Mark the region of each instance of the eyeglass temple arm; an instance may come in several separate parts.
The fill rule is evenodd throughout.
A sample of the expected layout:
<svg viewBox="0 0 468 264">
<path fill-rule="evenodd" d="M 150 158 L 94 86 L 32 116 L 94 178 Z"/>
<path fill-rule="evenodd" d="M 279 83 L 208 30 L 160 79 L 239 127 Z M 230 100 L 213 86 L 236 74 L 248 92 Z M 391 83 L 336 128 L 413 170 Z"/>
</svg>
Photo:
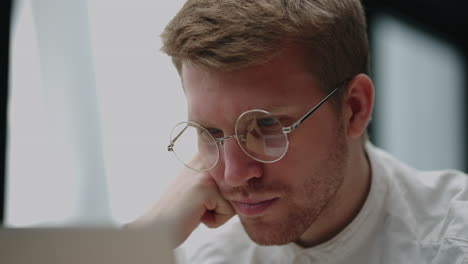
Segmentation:
<svg viewBox="0 0 468 264">
<path fill-rule="evenodd" d="M 190 125 L 186 125 L 186 126 L 182 131 L 178 133 L 176 137 L 172 140 L 171 140 L 169 145 L 168 146 L 168 151 L 173 151 L 174 144 L 182 134 L 188 127 Z"/>
<path fill-rule="evenodd" d="M 343 84 L 338 86 L 323 99 L 315 106 L 302 117 L 297 121 L 295 123 L 288 127 L 284 127 L 283 129 L 283 133 L 287 134 L 292 132 L 293 131 L 301 124 L 311 115 L 324 103 L 337 91 L 343 86 L 346 84 Z"/>
</svg>

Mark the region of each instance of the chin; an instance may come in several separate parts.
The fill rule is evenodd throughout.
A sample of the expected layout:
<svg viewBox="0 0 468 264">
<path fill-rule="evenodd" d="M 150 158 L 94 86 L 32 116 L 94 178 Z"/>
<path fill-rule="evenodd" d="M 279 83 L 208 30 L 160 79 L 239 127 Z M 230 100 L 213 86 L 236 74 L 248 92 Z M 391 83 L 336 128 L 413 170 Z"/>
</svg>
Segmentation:
<svg viewBox="0 0 468 264">
<path fill-rule="evenodd" d="M 309 226 L 305 223 L 297 223 L 297 220 L 292 222 L 288 221 L 268 222 L 264 220 L 256 219 L 241 219 L 241 222 L 246 232 L 251 240 L 260 245 L 284 245 L 298 240 L 302 236 Z"/>
</svg>

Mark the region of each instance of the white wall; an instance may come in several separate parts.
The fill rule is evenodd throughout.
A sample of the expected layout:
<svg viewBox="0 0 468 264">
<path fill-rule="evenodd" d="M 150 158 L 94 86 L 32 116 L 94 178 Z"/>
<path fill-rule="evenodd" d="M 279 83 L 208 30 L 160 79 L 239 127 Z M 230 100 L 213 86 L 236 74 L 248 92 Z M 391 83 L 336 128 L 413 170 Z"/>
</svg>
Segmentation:
<svg viewBox="0 0 468 264">
<path fill-rule="evenodd" d="M 376 135 L 381 146 L 409 164 L 417 168 L 426 169 L 464 168 L 466 139 L 465 123 L 468 121 L 464 115 L 464 91 L 465 83 L 463 58 L 457 49 L 446 41 L 387 15 L 382 15 L 376 22 L 373 28 L 375 65 L 377 102 L 375 119 L 376 129 Z"/>
<path fill-rule="evenodd" d="M 161 43 L 159 35 L 167 23 L 182 5 L 183 1 L 160 1 L 146 1 L 102 0 L 100 1 L 88 1 L 91 30 L 96 71 L 96 82 L 102 119 L 104 154 L 107 171 L 112 212 L 114 218 L 120 222 L 126 222 L 138 215 L 157 199 L 165 187 L 180 168 L 171 153 L 167 152 L 170 130 L 178 121 L 186 119 L 186 110 L 184 98 L 179 78 L 168 57 L 160 52 Z"/>
<path fill-rule="evenodd" d="M 185 102 L 178 77 L 168 58 L 159 51 L 161 45 L 159 36 L 164 26 L 181 6 L 183 1 L 166 1 L 163 6 L 157 1 L 75 1 L 44 0 L 32 2 L 18 1 L 12 37 L 10 114 L 9 119 L 10 133 L 8 167 L 7 224 L 18 226 L 45 224 L 63 224 L 73 222 L 86 222 L 90 219 L 120 223 L 129 221 L 139 215 L 156 199 L 180 167 L 166 149 L 171 128 L 177 121 L 185 119 Z M 96 219 L 96 214 L 101 214 L 100 219 Z M 106 211 L 110 212 L 106 220 Z"/>
</svg>

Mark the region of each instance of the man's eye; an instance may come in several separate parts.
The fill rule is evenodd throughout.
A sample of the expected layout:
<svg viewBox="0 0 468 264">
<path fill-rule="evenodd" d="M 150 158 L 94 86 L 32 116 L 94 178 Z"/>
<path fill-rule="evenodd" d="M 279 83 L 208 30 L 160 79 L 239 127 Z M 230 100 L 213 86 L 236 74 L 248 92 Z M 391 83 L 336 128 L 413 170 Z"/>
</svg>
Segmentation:
<svg viewBox="0 0 468 264">
<path fill-rule="evenodd" d="M 219 129 L 211 128 L 207 128 L 207 129 L 212 136 L 216 138 L 224 137 L 223 136 L 223 132 Z"/>
<path fill-rule="evenodd" d="M 268 117 L 264 117 L 266 118 L 261 118 L 257 119 L 257 123 L 259 127 L 270 127 L 276 125 L 278 121 L 277 120 L 276 118 Z"/>
</svg>

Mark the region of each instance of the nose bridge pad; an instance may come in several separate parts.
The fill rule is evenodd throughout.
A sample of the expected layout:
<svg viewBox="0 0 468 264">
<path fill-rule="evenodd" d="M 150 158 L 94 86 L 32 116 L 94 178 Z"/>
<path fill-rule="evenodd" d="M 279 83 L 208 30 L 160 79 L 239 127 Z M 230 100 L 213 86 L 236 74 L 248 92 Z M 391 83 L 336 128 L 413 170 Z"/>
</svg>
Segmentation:
<svg viewBox="0 0 468 264">
<path fill-rule="evenodd" d="M 232 138 L 236 139 L 238 138 L 237 135 L 234 134 L 234 135 L 227 136 L 220 138 L 217 139 L 218 145 L 219 143 L 222 147 L 224 145 L 224 141 Z"/>
<path fill-rule="evenodd" d="M 236 138 L 239 139 L 244 143 L 246 142 L 246 137 L 243 135 L 237 136 L 236 134 Z"/>
</svg>

